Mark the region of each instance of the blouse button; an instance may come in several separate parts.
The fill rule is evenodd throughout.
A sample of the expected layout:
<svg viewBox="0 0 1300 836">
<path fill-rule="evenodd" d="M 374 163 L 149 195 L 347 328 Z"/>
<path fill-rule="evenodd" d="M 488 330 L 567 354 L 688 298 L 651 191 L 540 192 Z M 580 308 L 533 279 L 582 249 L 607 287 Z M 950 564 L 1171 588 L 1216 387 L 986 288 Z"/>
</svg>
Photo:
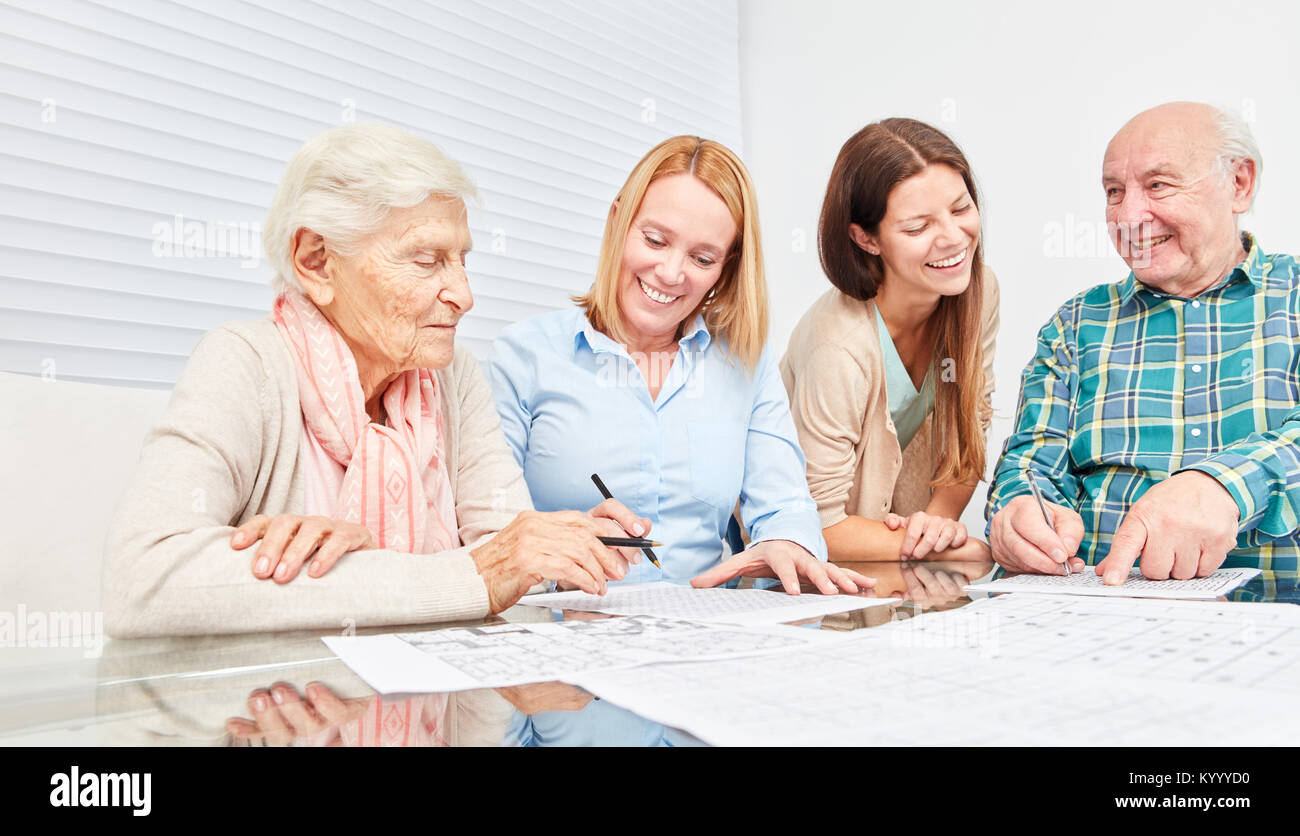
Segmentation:
<svg viewBox="0 0 1300 836">
<path fill-rule="evenodd" d="M 889 502 L 885 501 L 881 503 L 881 511 L 887 511 L 888 509 L 888 503 Z"/>
</svg>

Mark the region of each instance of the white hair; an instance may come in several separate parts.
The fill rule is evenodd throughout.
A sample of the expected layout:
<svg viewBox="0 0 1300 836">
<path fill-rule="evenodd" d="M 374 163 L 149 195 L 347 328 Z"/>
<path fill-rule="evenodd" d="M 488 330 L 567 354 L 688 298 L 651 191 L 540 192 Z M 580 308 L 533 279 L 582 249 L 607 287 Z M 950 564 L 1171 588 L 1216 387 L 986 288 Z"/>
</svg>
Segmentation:
<svg viewBox="0 0 1300 836">
<path fill-rule="evenodd" d="M 1217 169 L 1221 177 L 1225 179 L 1233 175 L 1237 162 L 1248 159 L 1253 161 L 1255 174 L 1254 188 L 1251 195 L 1251 207 L 1260 188 L 1262 175 L 1262 155 L 1250 129 L 1245 120 L 1225 108 L 1215 108 L 1214 122 L 1219 138 L 1216 160 Z"/>
<path fill-rule="evenodd" d="M 445 155 L 436 145 L 396 127 L 372 122 L 331 128 L 307 140 L 290 161 L 269 208 L 263 231 L 264 252 L 275 272 L 271 285 L 277 294 L 301 288 L 292 261 L 292 241 L 298 230 L 305 227 L 322 236 L 337 252 L 354 256 L 361 241 L 378 230 L 390 210 L 417 205 L 432 195 L 460 198 L 477 198 L 476 187 L 458 163 Z"/>
</svg>

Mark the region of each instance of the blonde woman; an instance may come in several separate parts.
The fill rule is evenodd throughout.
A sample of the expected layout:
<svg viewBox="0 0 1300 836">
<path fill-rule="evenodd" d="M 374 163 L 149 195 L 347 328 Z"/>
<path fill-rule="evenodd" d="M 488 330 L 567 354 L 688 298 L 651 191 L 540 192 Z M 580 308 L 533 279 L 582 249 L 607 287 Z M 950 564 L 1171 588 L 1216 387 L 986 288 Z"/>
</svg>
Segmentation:
<svg viewBox="0 0 1300 836">
<path fill-rule="evenodd" d="M 493 347 L 489 374 L 503 428 L 538 510 L 588 507 L 602 498 L 589 476 L 598 472 L 614 496 L 642 517 L 628 533 L 640 536 L 653 529 L 662 570 L 645 559 L 630 565 L 626 581 L 670 580 L 712 587 L 741 575 L 777 577 L 788 592 L 797 593 L 801 577 L 827 595 L 872 587 L 870 578 L 827 564 L 820 522 L 804 478 L 804 464 L 775 360 L 765 346 L 769 321 L 754 190 L 745 168 L 733 152 L 715 142 L 682 135 L 659 144 L 639 162 L 610 207 L 594 286 L 570 309 L 541 315 L 506 329 Z M 621 716 L 617 722 L 569 722 L 574 715 L 539 724 L 525 740 L 567 743 L 656 743 L 660 728 L 592 704 L 581 715 Z M 737 501 L 752 544 L 740 554 L 721 563 L 723 536 Z"/>
<path fill-rule="evenodd" d="M 794 330 L 782 367 L 800 442 L 807 457 L 807 480 L 820 514 L 831 560 L 852 561 L 931 557 L 986 561 L 988 546 L 970 538 L 959 519 L 983 473 L 993 380 L 992 361 L 999 319 L 996 277 L 983 263 L 980 215 L 972 172 L 963 152 L 942 132 L 917 120 L 895 118 L 868 125 L 845 143 L 833 168 L 819 224 L 819 248 L 824 269 L 833 286 L 811 307 Z"/>
</svg>

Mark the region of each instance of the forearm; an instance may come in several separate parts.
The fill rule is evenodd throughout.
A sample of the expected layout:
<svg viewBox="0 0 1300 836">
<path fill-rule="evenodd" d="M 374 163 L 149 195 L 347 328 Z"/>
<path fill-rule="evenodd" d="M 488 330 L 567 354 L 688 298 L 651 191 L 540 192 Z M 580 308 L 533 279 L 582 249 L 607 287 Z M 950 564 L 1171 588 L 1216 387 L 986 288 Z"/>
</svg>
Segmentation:
<svg viewBox="0 0 1300 836">
<path fill-rule="evenodd" d="M 833 562 L 892 561 L 899 559 L 903 541 L 906 533 L 904 529 L 891 530 L 882 522 L 858 516 L 850 515 L 839 522 L 822 530 L 827 545 L 829 560 Z"/>
<path fill-rule="evenodd" d="M 900 553 L 906 530 L 902 528 L 896 531 L 891 530 L 881 522 L 857 516 L 849 516 L 837 523 L 822 530 L 827 545 L 830 563 L 889 562 L 903 559 Z M 988 561 L 987 545 L 971 536 L 962 547 L 932 553 L 925 558 L 957 561 Z"/>
<path fill-rule="evenodd" d="M 1013 431 L 1007 438 L 991 484 L 985 515 L 989 520 L 1011 499 L 1030 492 L 1025 476 L 1026 470 L 1041 478 L 1046 500 L 1073 508 L 1078 502 L 1080 482 L 1073 470 L 1069 449 L 1071 430 L 1074 425 L 1073 411 L 1078 387 L 1077 354 L 1073 329 L 1059 311 L 1039 332 L 1035 354 L 1022 374 L 1020 394 Z"/>
<path fill-rule="evenodd" d="M 230 527 L 211 527 L 174 535 L 146 547 L 140 540 L 119 540 L 111 550 L 105 578 L 104 599 L 107 632 L 116 637 L 211 634 L 303 629 L 336 629 L 479 618 L 488 613 L 487 592 L 465 547 L 434 555 L 416 555 L 385 550 L 358 551 L 345 555 L 329 573 L 317 579 L 302 574 L 284 585 L 252 576 L 251 565 L 257 546 L 238 552 L 229 547 Z"/>
<path fill-rule="evenodd" d="M 974 492 L 976 485 L 968 485 L 960 484 L 939 487 L 934 490 L 925 511 L 928 514 L 954 520 L 960 519 Z"/>
<path fill-rule="evenodd" d="M 1197 470 L 1214 478 L 1234 498 L 1239 510 L 1239 532 L 1255 530 L 1272 537 L 1283 537 L 1293 532 L 1300 523 L 1300 408 L 1290 410 L 1279 430 L 1252 435 L 1249 439 L 1230 445 L 1220 452 L 1184 470 Z"/>
</svg>

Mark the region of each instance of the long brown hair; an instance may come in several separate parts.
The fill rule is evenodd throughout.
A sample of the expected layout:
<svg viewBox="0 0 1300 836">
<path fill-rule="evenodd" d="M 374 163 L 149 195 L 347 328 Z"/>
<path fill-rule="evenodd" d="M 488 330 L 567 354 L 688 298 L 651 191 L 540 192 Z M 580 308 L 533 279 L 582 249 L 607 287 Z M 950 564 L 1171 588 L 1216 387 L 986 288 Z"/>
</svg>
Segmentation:
<svg viewBox="0 0 1300 836">
<path fill-rule="evenodd" d="M 831 174 L 819 222 L 818 243 L 822 267 L 833 285 L 848 296 L 861 300 L 874 299 L 884 278 L 884 260 L 861 249 L 850 237 L 850 225 L 855 223 L 874 237 L 886 212 L 889 196 L 895 186 L 934 164 L 946 165 L 960 174 L 977 209 L 978 194 L 968 161 L 957 145 L 944 133 L 927 124 L 908 118 L 891 118 L 865 126 L 843 145 Z M 931 486 L 975 483 L 982 480 L 985 466 L 986 428 L 991 411 L 984 401 L 984 362 L 982 346 L 983 250 L 982 234 L 970 263 L 970 286 L 962 294 L 942 297 L 928 330 L 935 335 L 934 370 L 940 379 L 935 388 L 934 425 L 937 431 L 938 454 Z"/>
<path fill-rule="evenodd" d="M 650 183 L 664 177 L 688 172 L 712 189 L 726 205 L 736 225 L 736 236 L 715 286 L 683 323 L 689 324 L 701 312 L 711 337 L 722 337 L 727 351 L 751 373 L 760 358 L 768 330 L 768 303 L 758 221 L 756 193 L 745 166 L 731 150 L 717 142 L 693 136 L 677 136 L 664 141 L 648 152 L 638 163 L 619 192 L 605 227 L 595 281 L 588 293 L 572 297 L 583 308 L 592 325 L 618 342 L 625 343 L 623 323 L 617 300 L 619 278 L 627 235 Z"/>
</svg>

